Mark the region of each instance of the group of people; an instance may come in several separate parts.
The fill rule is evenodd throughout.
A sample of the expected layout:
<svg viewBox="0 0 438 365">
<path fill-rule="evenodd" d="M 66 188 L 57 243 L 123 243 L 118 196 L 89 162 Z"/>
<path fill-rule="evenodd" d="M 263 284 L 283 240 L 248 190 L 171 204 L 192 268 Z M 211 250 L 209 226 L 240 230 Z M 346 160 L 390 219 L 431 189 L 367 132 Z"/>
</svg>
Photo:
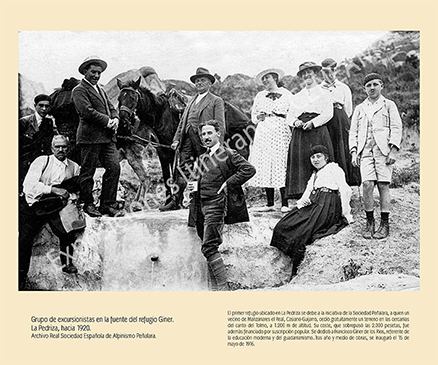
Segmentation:
<svg viewBox="0 0 438 365">
<path fill-rule="evenodd" d="M 267 69 L 258 74 L 257 80 L 266 87 L 256 96 L 252 110 L 252 120 L 257 126 L 250 160 L 258 171 L 248 185 L 266 188 L 267 205 L 258 210 L 265 211 L 274 210 L 274 188 L 279 188 L 281 197 L 281 211 L 287 213 L 274 228 L 271 244 L 292 258 L 292 277 L 296 275 L 298 267 L 304 256 L 305 247 L 316 239 L 336 232 L 353 221 L 350 209 L 351 186 L 363 184 L 363 193 L 367 222 L 363 237 L 369 239 L 383 239 L 389 235 L 389 209 L 390 201 L 389 186 L 396 154 L 400 147 L 402 132 L 402 122 L 395 103 L 382 96 L 383 82 L 381 75 L 372 73 L 365 76 L 363 84 L 367 97 L 365 101 L 356 107 L 353 114 L 352 95 L 348 86 L 335 78 L 336 61 L 328 58 L 319 65 L 313 62 L 306 62 L 300 65 L 297 75 L 303 80 L 304 88 L 294 96 L 280 83 L 284 71 L 277 69 Z M 376 184 L 380 195 L 381 222 L 379 228 L 375 228 L 373 191 Z M 293 209 L 288 208 L 288 198 L 300 198 Z M 322 70 L 323 82 L 317 83 L 317 75 Z"/>
<path fill-rule="evenodd" d="M 363 81 L 368 98 L 355 109 L 350 123 L 352 101 L 350 88 L 335 78 L 336 61 L 327 58 L 320 66 L 312 62 L 306 62 L 299 66 L 298 74 L 304 82 L 303 90 L 294 95 L 282 86 L 283 70 L 269 69 L 258 74 L 257 79 L 266 88 L 255 96 L 252 117 L 256 130 L 249 161 L 223 145 L 226 130 L 223 100 L 209 91 L 216 79 L 207 69 L 199 67 L 190 79 L 198 92 L 185 107 L 171 147 L 180 155 L 179 175 L 176 179 L 177 188 L 169 203 L 159 209 L 164 211 L 180 209 L 184 190 L 189 187 L 192 197 L 189 215 L 189 225 L 195 226 L 202 241 L 202 252 L 206 258 L 212 290 L 228 290 L 226 269 L 219 249 L 224 224 L 249 221 L 242 185 L 249 180 L 249 185 L 265 188 L 267 199 L 265 211 L 274 210 L 274 189 L 280 189 L 282 212 L 287 213 L 275 226 L 271 244 L 292 258 L 294 276 L 305 252 L 305 247 L 319 237 L 337 232 L 353 220 L 350 210 L 351 185 L 359 185 L 362 179 L 367 220 L 364 238 L 385 238 L 389 233 L 389 184 L 396 153 L 401 143 L 401 120 L 395 104 L 381 95 L 383 80 L 379 74 L 368 74 Z M 37 215 L 33 206 L 44 196 L 55 195 L 69 201 L 78 193 L 85 212 L 93 218 L 103 214 L 116 217 L 124 214 L 117 206 L 116 198 L 120 169 L 115 142 L 119 121 L 117 112 L 105 92 L 97 83 L 107 64 L 98 57 L 90 57 L 80 65 L 79 72 L 85 76 L 71 94 L 80 119 L 76 142 L 81 148 L 81 167 L 68 159 L 65 154 L 68 138 L 57 135 L 55 121 L 47 117 L 51 99 L 45 95 L 35 97 L 35 114 L 20 119 L 20 186 L 24 187 L 20 203 L 20 287 L 24 284 L 28 271 L 33 240 L 42 224 L 48 221 L 61 243 L 61 252 L 67 251 L 67 258 L 71 256 L 71 244 L 76 230 L 61 232 L 51 223 L 59 217 L 59 210 L 43 217 Z M 100 162 L 104 169 L 99 209 L 94 203 L 93 191 L 94 173 Z M 381 208 L 381 226 L 375 230 L 373 189 L 376 183 L 380 194 Z M 68 273 L 78 272 L 71 261 L 62 269 Z M 290 209 L 288 199 L 299 197 L 296 206 Z M 322 69 L 324 81 L 318 85 L 317 76 Z M 61 185 L 75 177 L 75 184 Z"/>
<path fill-rule="evenodd" d="M 107 62 L 95 56 L 85 59 L 77 70 L 84 76 L 79 85 L 73 89 L 72 98 L 80 119 L 77 134 L 77 142 L 81 151 L 81 166 L 67 158 L 68 138 L 58 133 L 54 119 L 48 116 L 51 101 L 50 97 L 42 93 L 34 98 L 35 113 L 19 119 L 19 288 L 24 289 L 29 268 L 33 243 L 36 235 L 47 221 L 60 242 L 62 270 L 67 273 L 76 273 L 77 269 L 72 261 L 74 240 L 77 234 L 85 226 L 77 220 L 69 221 L 80 213 L 72 214 L 72 206 L 69 202 L 74 201 L 76 207 L 78 198 L 83 204 L 83 209 L 90 217 L 99 217 L 103 215 L 114 217 L 123 215 L 123 211 L 119 209 L 116 200 L 120 169 L 118 152 L 116 148 L 116 133 L 119 121 L 118 113 L 102 87 L 98 85 L 101 74 L 107 67 Z M 106 169 L 103 175 L 99 209 L 95 205 L 93 196 L 94 174 L 98 166 L 102 166 Z M 70 214 L 64 214 L 67 209 Z"/>
</svg>

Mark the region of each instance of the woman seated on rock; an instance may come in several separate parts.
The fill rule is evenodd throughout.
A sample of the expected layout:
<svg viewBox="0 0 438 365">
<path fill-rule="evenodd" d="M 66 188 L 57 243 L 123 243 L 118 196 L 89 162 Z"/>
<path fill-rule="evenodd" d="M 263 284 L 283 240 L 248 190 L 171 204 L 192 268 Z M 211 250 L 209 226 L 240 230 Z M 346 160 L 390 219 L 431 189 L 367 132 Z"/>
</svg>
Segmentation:
<svg viewBox="0 0 438 365">
<path fill-rule="evenodd" d="M 308 182 L 304 193 L 292 210 L 280 220 L 274 228 L 271 246 L 276 247 L 291 258 L 293 263 L 291 280 L 297 273 L 298 267 L 304 257 L 306 246 L 310 244 L 316 239 L 336 233 L 353 221 L 350 209 L 351 188 L 347 185 L 344 171 L 335 163 L 329 161 L 329 153 L 327 147 L 320 145 L 312 146 L 310 161 L 315 170 Z"/>
</svg>

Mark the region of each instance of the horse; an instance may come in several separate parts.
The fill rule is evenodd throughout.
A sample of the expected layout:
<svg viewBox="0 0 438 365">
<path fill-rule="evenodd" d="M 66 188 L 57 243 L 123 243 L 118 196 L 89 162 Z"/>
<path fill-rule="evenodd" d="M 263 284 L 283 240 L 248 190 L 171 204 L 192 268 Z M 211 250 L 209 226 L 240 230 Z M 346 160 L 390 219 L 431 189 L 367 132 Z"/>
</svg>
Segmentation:
<svg viewBox="0 0 438 365">
<path fill-rule="evenodd" d="M 180 117 L 187 103 L 187 98 L 173 88 L 166 94 L 156 95 L 146 88 L 140 87 L 141 77 L 136 81 L 131 80 L 124 83 L 117 78 L 117 84 L 120 90 L 118 98 L 118 104 L 120 120 L 119 133 L 127 136 L 120 136 L 118 140 L 123 139 L 125 144 L 124 149 L 127 160 L 142 181 L 147 179 L 141 156 L 142 150 L 141 144 L 151 142 L 156 148 L 162 170 L 163 178 L 166 189 L 166 205 L 172 196 L 172 189 L 177 186 L 173 184 L 176 172 L 176 160 L 175 151 L 170 148 L 179 123 Z M 228 102 L 224 102 L 224 107 L 226 127 L 226 132 L 224 140 L 225 145 L 238 151 L 243 157 L 248 158 L 249 154 L 249 148 L 254 136 L 255 127 L 249 116 L 235 106 Z M 147 186 L 143 184 L 146 190 Z M 130 142 L 138 142 L 133 144 Z"/>
<path fill-rule="evenodd" d="M 118 102 L 120 121 L 118 132 L 119 145 L 122 149 L 127 160 L 139 178 L 141 183 L 140 189 L 137 193 L 137 199 L 141 200 L 148 188 L 148 177 L 143 162 L 143 150 L 148 143 L 156 148 L 162 171 L 163 180 L 166 191 L 166 205 L 172 197 L 172 184 L 175 171 L 175 151 L 170 146 L 179 123 L 180 111 L 172 109 L 167 94 L 156 95 L 146 88 L 140 87 L 141 77 L 136 81 L 130 81 L 123 83 L 117 78 L 117 84 L 120 90 Z"/>
<path fill-rule="evenodd" d="M 155 94 L 145 87 L 140 87 L 141 77 L 137 81 L 117 82 L 119 88 L 118 103 L 120 122 L 117 134 L 117 145 L 120 155 L 120 160 L 126 159 L 140 180 L 140 185 L 135 198 L 141 205 L 145 203 L 144 197 L 148 190 L 150 179 L 143 163 L 143 154 L 146 146 L 151 145 L 156 148 L 161 167 L 166 197 L 164 204 L 168 203 L 172 195 L 173 181 L 176 168 L 175 151 L 170 148 L 175 133 L 179 123 L 180 117 L 187 103 L 187 98 L 181 93 L 173 89 L 168 93 Z M 61 89 L 57 89 L 51 95 L 52 104 L 51 113 L 55 118 L 60 133 L 68 136 L 74 147 L 79 119 L 71 97 L 71 90 L 80 82 L 76 78 L 64 79 Z M 253 138 L 255 129 L 248 115 L 230 103 L 224 101 L 226 126 L 225 145 L 237 150 L 243 157 L 248 158 L 249 152 L 249 146 Z M 70 157 L 80 164 L 80 152 L 77 147 L 71 151 Z M 136 210 L 141 206 L 133 205 L 131 209 Z"/>
</svg>

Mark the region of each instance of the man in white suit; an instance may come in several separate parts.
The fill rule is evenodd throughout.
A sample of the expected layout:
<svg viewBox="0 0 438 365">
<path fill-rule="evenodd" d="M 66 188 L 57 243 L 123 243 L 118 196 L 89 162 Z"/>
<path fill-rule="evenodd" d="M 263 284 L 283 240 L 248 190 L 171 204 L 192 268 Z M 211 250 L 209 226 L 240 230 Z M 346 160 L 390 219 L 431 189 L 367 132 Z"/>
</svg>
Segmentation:
<svg viewBox="0 0 438 365">
<path fill-rule="evenodd" d="M 388 236 L 389 232 L 390 185 L 394 161 L 396 161 L 396 155 L 400 147 L 402 132 L 402 122 L 396 104 L 382 96 L 383 82 L 382 77 L 376 73 L 372 73 L 365 76 L 364 81 L 364 87 L 368 97 L 365 101 L 356 107 L 352 118 L 349 139 L 349 145 L 353 166 L 360 166 L 361 175 L 363 183 L 363 191 L 364 203 L 367 219 L 367 224 L 363 236 L 368 239 L 373 238 L 382 239 Z M 379 229 L 375 232 L 375 223 L 373 214 L 374 208 L 374 200 L 373 193 L 376 183 L 380 194 L 381 222 Z"/>
</svg>

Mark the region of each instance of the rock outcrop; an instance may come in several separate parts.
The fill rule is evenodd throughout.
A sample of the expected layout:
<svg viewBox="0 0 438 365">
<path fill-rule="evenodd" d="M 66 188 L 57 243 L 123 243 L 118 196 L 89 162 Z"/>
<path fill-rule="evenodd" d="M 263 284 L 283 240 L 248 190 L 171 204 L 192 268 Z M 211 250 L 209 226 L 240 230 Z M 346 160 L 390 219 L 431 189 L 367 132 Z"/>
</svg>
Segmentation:
<svg viewBox="0 0 438 365">
<path fill-rule="evenodd" d="M 46 93 L 45 89 L 42 83 L 39 83 L 31 80 L 19 73 L 18 76 L 19 105 L 19 116 L 22 116 L 30 114 L 34 111 L 34 97 L 39 94 Z"/>
</svg>

